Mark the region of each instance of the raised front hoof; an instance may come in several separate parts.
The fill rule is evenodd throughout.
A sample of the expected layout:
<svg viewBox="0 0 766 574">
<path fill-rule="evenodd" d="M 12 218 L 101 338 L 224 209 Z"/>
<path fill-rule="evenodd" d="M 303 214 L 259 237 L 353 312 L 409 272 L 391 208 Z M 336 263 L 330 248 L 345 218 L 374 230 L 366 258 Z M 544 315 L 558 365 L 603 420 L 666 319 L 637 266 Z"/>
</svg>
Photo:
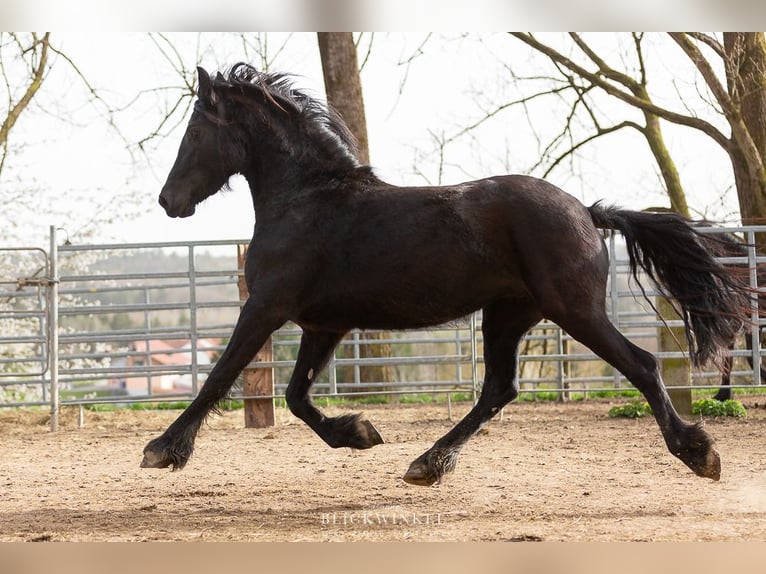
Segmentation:
<svg viewBox="0 0 766 574">
<path fill-rule="evenodd" d="M 370 421 L 362 419 L 360 415 L 356 414 L 344 415 L 340 417 L 329 419 L 333 434 L 335 438 L 330 444 L 335 448 L 346 447 L 362 450 L 371 448 L 384 442 L 383 438 Z"/>
<path fill-rule="evenodd" d="M 697 424 L 689 427 L 684 434 L 684 447 L 680 448 L 678 452 L 674 453 L 681 460 L 698 476 L 711 479 L 715 481 L 720 480 L 721 470 L 721 464 L 720 457 L 713 445 L 713 440 L 704 430 L 701 424 Z"/>
<path fill-rule="evenodd" d="M 719 482 L 721 474 L 721 463 L 719 454 L 714 448 L 710 448 L 710 450 L 703 456 L 687 460 L 682 459 L 693 472 L 698 476 L 711 479 Z"/>
<path fill-rule="evenodd" d="M 431 486 L 439 482 L 441 477 L 431 468 L 429 467 L 427 463 L 416 459 L 410 466 L 408 470 L 402 478 L 406 483 L 419 486 Z"/>
<path fill-rule="evenodd" d="M 191 453 L 185 454 L 171 448 L 163 437 L 159 437 L 149 442 L 143 450 L 143 458 L 140 464 L 140 468 L 163 468 L 172 467 L 173 471 L 182 469 L 186 464 Z"/>
</svg>

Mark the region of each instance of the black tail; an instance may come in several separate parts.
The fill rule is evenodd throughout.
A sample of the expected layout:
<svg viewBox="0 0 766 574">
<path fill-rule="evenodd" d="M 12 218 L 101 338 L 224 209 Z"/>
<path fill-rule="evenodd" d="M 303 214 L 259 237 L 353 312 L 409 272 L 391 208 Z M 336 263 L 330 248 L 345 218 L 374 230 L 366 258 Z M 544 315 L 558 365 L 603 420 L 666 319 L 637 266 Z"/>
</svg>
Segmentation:
<svg viewBox="0 0 766 574">
<path fill-rule="evenodd" d="M 684 322 L 691 358 L 694 365 L 699 366 L 712 361 L 718 364 L 734 338 L 749 321 L 751 290 L 745 282 L 716 260 L 714 254 L 705 246 L 706 242 L 686 218 L 674 213 L 655 213 L 628 211 L 613 207 L 606 207 L 596 203 L 588 209 L 597 228 L 618 230 L 625 238 L 630 261 L 631 273 L 642 290 L 638 277 L 638 266 L 644 270 L 662 294 L 677 303 L 677 310 Z"/>
</svg>

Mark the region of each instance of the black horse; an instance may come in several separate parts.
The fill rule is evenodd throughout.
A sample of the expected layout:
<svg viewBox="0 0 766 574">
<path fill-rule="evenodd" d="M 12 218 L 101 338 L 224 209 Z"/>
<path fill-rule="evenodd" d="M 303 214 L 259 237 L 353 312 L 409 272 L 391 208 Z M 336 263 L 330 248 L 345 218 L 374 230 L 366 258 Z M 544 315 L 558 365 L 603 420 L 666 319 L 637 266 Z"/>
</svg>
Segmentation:
<svg viewBox="0 0 766 574">
<path fill-rule="evenodd" d="M 285 395 L 290 409 L 332 447 L 368 448 L 384 442 L 372 424 L 358 415 L 326 417 L 311 402 L 308 391 L 344 335 L 353 328 L 404 329 L 437 325 L 482 309 L 485 371 L 482 394 L 471 412 L 410 465 L 403 479 L 412 484 L 431 485 L 454 469 L 461 446 L 518 393 L 517 372 L 519 342 L 543 317 L 552 320 L 623 373 L 648 400 L 669 450 L 701 477 L 720 478 L 720 459 L 703 427 L 683 421 L 672 407 L 659 373 L 656 359 L 621 336 L 604 313 L 609 256 L 599 229 L 618 229 L 626 239 L 634 275 L 642 267 L 680 307 L 695 365 L 718 359 L 747 319 L 750 291 L 711 256 L 690 223 L 677 215 L 634 212 L 598 204 L 588 207 L 544 180 L 518 175 L 499 176 L 445 187 L 397 187 L 383 182 L 357 160 L 354 139 L 340 117 L 321 103 L 295 88 L 287 76 L 261 73 L 246 64 L 236 64 L 226 76 L 211 77 L 199 68 L 198 100 L 159 201 L 170 217 L 191 217 L 197 204 L 224 187 L 231 175 L 241 173 L 250 184 L 257 220 L 244 271 L 250 293 L 229 343 L 197 397 L 166 431 L 146 445 L 141 466 L 182 469 L 191 455 L 199 427 L 272 332 L 291 319 L 304 329 L 298 355 Z"/>
</svg>

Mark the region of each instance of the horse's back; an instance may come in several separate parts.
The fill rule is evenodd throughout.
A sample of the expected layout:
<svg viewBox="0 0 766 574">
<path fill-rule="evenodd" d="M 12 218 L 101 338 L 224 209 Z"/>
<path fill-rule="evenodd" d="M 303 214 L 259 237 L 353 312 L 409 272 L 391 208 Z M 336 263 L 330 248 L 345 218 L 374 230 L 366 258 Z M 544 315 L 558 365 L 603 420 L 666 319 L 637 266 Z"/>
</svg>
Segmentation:
<svg viewBox="0 0 766 574">
<path fill-rule="evenodd" d="M 530 176 L 518 175 L 506 175 L 476 181 L 478 185 L 485 186 L 487 191 L 499 194 L 511 210 L 509 215 L 514 225 L 532 233 L 546 231 L 573 232 L 588 235 L 595 229 L 588 210 L 578 199 L 552 184 L 544 180 Z"/>
<path fill-rule="evenodd" d="M 314 246 L 301 268 L 303 278 L 311 277 L 310 284 L 301 289 L 301 321 L 308 326 L 338 321 L 337 327 L 356 326 L 375 328 L 418 327 L 454 319 L 504 297 L 531 303 L 570 280 L 572 274 L 595 262 L 600 271 L 603 242 L 586 209 L 579 201 L 543 180 L 522 176 L 503 176 L 442 187 L 364 189 L 337 201 L 332 218 L 314 233 Z"/>
<path fill-rule="evenodd" d="M 488 225 L 488 221 L 497 221 L 506 231 L 515 252 L 529 264 L 532 258 L 567 267 L 567 262 L 601 253 L 603 249 L 603 239 L 593 222 L 589 211 L 579 200 L 545 180 L 523 175 L 506 175 L 473 182 L 478 192 L 492 198 L 486 201 L 488 209 L 479 219 L 478 223 L 486 232 L 493 231 L 494 226 Z"/>
</svg>

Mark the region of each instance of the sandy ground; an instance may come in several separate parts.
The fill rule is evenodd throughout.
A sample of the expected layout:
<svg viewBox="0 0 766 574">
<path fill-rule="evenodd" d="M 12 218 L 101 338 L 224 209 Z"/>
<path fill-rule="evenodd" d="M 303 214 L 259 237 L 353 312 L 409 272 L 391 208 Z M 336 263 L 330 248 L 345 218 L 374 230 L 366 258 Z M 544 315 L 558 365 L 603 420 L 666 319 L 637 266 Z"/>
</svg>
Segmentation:
<svg viewBox="0 0 766 574">
<path fill-rule="evenodd" d="M 241 410 L 212 418 L 198 438 L 196 452 L 183 472 L 139 468 L 142 447 L 176 417 L 178 412 L 86 412 L 84 428 L 77 428 L 77 410 L 63 411 L 61 431 L 49 433 L 45 412 L 0 410 L 0 541 L 431 541 L 550 541 L 645 540 L 680 541 L 766 540 L 766 409 L 759 399 L 741 399 L 749 411 L 746 419 L 708 419 L 706 427 L 716 439 L 724 466 L 720 483 L 698 478 L 667 452 L 653 420 L 609 419 L 607 415 L 611 402 L 596 401 L 574 404 L 513 404 L 465 447 L 455 473 L 439 485 L 427 488 L 408 485 L 400 479 L 411 461 L 451 427 L 446 406 L 368 406 L 363 409 L 388 442 L 368 451 L 332 450 L 285 410 L 277 411 L 277 426 L 269 429 L 245 429 Z M 470 405 L 453 405 L 454 416 L 462 416 Z M 351 412 L 348 408 L 331 407 L 327 414 Z"/>
</svg>

